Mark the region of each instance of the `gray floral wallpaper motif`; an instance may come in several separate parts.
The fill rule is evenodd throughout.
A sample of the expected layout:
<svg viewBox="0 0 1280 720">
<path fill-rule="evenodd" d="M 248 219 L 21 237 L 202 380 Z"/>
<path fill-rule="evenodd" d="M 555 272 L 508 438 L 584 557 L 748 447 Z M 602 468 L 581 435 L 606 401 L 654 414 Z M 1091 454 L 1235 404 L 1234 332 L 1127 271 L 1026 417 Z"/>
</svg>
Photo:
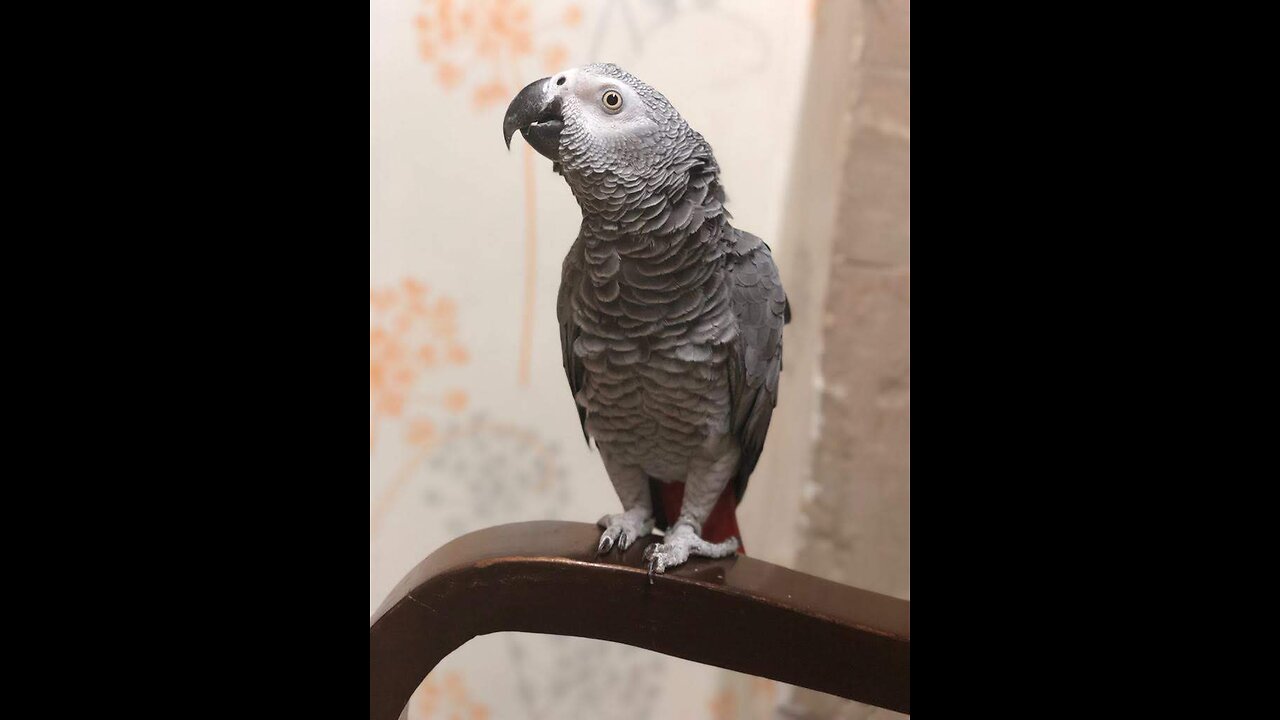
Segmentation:
<svg viewBox="0 0 1280 720">
<path fill-rule="evenodd" d="M 519 692 L 529 718 L 540 720 L 574 717 L 590 708 L 607 708 L 607 715 L 617 720 L 643 720 L 652 716 L 663 694 L 658 679 L 663 663 L 659 656 L 616 644 L 569 637 L 550 637 L 542 639 L 544 647 L 539 654 L 527 646 L 531 636 L 511 633 L 508 640 L 516 664 Z M 520 662 L 537 658 L 537 662 Z"/>
<path fill-rule="evenodd" d="M 561 462 L 556 442 L 543 440 L 534 430 L 492 420 L 482 414 L 477 414 L 445 430 L 438 448 L 425 463 L 435 480 L 426 487 L 422 495 L 429 508 L 439 517 L 452 535 L 507 522 L 532 519 L 555 519 L 564 517 L 571 493 L 566 469 Z"/>
</svg>

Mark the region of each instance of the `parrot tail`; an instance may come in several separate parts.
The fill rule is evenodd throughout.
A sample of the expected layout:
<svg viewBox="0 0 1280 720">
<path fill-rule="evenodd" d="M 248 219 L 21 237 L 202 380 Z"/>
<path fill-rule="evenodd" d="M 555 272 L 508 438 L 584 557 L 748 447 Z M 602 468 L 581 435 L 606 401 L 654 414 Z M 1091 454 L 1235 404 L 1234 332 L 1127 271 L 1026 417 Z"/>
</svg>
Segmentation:
<svg viewBox="0 0 1280 720">
<path fill-rule="evenodd" d="M 739 542 L 738 553 L 745 555 L 745 548 L 736 518 L 736 506 L 733 483 L 728 483 L 709 515 L 702 529 L 702 537 L 709 542 L 715 543 L 721 542 L 735 536 Z M 650 478 L 651 497 L 655 498 L 654 509 L 656 526 L 664 530 L 671 524 L 668 518 L 678 518 L 681 510 L 685 484 L 681 482 L 664 483 Z"/>
</svg>

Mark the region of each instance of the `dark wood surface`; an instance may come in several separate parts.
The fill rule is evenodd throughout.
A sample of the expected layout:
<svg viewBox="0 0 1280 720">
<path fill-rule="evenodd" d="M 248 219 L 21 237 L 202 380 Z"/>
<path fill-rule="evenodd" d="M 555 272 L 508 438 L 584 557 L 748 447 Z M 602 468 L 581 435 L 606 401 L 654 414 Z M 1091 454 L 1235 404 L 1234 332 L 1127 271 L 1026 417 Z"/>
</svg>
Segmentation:
<svg viewBox="0 0 1280 720">
<path fill-rule="evenodd" d="M 585 523 L 542 521 L 497 526 L 465 535 L 438 549 L 405 576 L 370 620 L 370 720 L 395 720 L 426 675 L 449 653 L 477 635 L 503 631 L 537 632 L 608 640 L 817 690 L 905 713 L 910 713 L 910 602 L 832 582 L 749 557 L 694 558 L 650 583 L 641 555 L 654 536 L 634 543 L 626 553 L 595 556 L 600 529 Z"/>
</svg>

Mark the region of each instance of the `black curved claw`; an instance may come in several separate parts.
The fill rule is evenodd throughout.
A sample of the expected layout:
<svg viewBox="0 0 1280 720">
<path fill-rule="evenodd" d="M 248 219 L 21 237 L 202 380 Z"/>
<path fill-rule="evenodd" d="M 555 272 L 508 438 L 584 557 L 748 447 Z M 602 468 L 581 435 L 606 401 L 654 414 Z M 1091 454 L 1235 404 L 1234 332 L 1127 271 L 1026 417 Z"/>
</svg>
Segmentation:
<svg viewBox="0 0 1280 720">
<path fill-rule="evenodd" d="M 650 585 L 654 584 L 654 577 L 658 559 L 655 554 L 649 561 L 649 566 L 648 575 Z"/>
<path fill-rule="evenodd" d="M 599 545 L 597 555 L 609 552 L 613 545 L 613 540 L 609 535 L 604 535 L 601 540 Z"/>
<path fill-rule="evenodd" d="M 617 545 L 620 551 L 625 551 L 628 546 L 628 535 L 626 531 L 622 530 L 619 534 L 617 542 Z"/>
</svg>

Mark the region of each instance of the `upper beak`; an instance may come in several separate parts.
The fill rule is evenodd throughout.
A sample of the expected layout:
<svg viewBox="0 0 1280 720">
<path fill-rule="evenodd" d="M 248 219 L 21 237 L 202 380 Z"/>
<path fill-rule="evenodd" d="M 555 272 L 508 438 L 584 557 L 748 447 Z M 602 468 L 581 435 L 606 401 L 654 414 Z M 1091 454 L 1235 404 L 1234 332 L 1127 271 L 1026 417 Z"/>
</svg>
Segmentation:
<svg viewBox="0 0 1280 720">
<path fill-rule="evenodd" d="M 549 90 L 550 78 L 542 78 L 531 83 L 519 92 L 507 108 L 503 124 L 503 137 L 509 149 L 513 134 L 518 129 L 529 144 L 541 154 L 554 161 L 559 159 L 559 139 L 563 124 L 560 97 Z"/>
</svg>

